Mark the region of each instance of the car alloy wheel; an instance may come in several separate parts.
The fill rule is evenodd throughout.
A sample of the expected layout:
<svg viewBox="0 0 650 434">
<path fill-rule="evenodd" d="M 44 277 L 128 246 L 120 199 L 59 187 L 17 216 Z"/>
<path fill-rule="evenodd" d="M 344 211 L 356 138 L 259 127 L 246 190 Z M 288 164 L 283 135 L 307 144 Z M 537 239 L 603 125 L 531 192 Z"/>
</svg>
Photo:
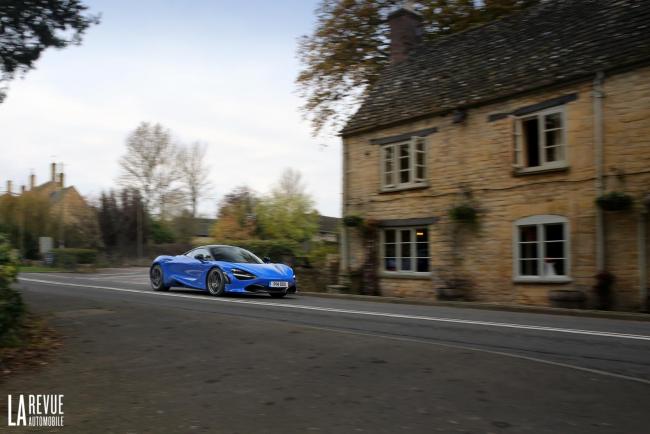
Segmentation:
<svg viewBox="0 0 650 434">
<path fill-rule="evenodd" d="M 164 285 L 164 281 L 162 269 L 159 265 L 156 265 L 150 269 L 150 279 L 152 288 L 156 291 L 165 291 L 170 288 Z"/>
<path fill-rule="evenodd" d="M 225 284 L 225 278 L 222 271 L 217 268 L 213 268 L 209 273 L 207 279 L 207 288 L 210 294 L 215 296 L 219 296 L 224 294 Z"/>
</svg>

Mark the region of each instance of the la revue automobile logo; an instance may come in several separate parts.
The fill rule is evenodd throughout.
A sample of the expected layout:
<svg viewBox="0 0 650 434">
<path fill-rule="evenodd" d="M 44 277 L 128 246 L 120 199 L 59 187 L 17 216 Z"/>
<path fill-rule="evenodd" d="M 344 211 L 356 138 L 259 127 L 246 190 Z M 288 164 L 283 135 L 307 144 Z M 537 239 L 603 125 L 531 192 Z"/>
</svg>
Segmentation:
<svg viewBox="0 0 650 434">
<path fill-rule="evenodd" d="M 64 420 L 63 401 L 64 394 L 20 394 L 18 395 L 8 395 L 8 427 L 15 427 L 27 426 L 31 427 L 63 427 Z"/>
</svg>

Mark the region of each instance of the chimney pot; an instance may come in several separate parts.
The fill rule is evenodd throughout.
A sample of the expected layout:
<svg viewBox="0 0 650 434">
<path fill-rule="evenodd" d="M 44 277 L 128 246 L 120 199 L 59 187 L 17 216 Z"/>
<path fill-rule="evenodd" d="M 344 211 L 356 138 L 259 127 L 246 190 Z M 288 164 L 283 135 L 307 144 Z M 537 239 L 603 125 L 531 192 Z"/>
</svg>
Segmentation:
<svg viewBox="0 0 650 434">
<path fill-rule="evenodd" d="M 36 178 L 35 174 L 32 173 L 30 176 L 30 190 L 33 190 L 35 188 L 36 182 Z"/>
<path fill-rule="evenodd" d="M 52 162 L 54 163 L 51 163 L 51 182 L 55 182 L 56 180 L 56 163 Z"/>
<path fill-rule="evenodd" d="M 390 60 L 391 64 L 397 64 L 407 59 L 410 53 L 421 41 L 423 32 L 422 25 L 422 18 L 420 14 L 414 11 L 410 2 L 406 2 L 403 6 L 389 15 L 388 19 L 390 30 Z"/>
<path fill-rule="evenodd" d="M 64 173 L 62 172 L 60 172 L 58 176 L 59 176 L 59 184 L 62 189 L 64 186 L 64 182 L 65 178 L 64 177 Z"/>
</svg>

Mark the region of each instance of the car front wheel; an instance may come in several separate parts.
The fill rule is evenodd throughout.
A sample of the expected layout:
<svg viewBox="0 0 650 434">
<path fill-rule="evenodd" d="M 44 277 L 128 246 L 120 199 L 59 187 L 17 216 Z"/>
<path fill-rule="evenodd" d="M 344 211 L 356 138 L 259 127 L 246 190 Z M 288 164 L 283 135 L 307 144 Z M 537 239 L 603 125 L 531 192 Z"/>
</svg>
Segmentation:
<svg viewBox="0 0 650 434">
<path fill-rule="evenodd" d="M 164 278 L 162 269 L 160 265 L 154 265 L 150 271 L 150 277 L 151 285 L 154 291 L 165 291 L 169 290 L 169 286 L 164 285 Z"/>
<path fill-rule="evenodd" d="M 225 292 L 225 277 L 222 271 L 218 268 L 214 268 L 208 273 L 207 280 L 207 288 L 210 294 L 214 296 L 222 296 Z"/>
</svg>

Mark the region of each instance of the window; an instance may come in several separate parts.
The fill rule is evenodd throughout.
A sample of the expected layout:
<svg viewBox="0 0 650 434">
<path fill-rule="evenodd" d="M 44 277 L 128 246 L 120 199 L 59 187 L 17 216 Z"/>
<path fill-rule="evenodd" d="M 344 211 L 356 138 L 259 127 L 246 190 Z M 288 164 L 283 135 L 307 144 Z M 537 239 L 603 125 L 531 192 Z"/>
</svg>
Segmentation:
<svg viewBox="0 0 650 434">
<path fill-rule="evenodd" d="M 408 141 L 383 145 L 381 151 L 382 177 L 382 188 L 386 190 L 391 189 L 407 188 L 409 187 L 423 185 L 426 179 L 426 158 L 425 139 L 422 137 L 414 137 Z"/>
<path fill-rule="evenodd" d="M 410 273 L 429 273 L 429 240 L 427 228 L 392 228 L 382 230 L 382 269 L 387 272 Z"/>
<path fill-rule="evenodd" d="M 208 250 L 204 248 L 196 248 L 185 254 L 187 256 L 192 258 L 196 258 L 196 256 L 200 254 L 203 255 L 204 259 L 207 260 L 212 260 L 212 258 Z"/>
<path fill-rule="evenodd" d="M 515 280 L 528 281 L 569 281 L 569 249 L 568 220 L 562 216 L 544 215 L 542 216 L 534 216 L 518 220 L 515 224 L 514 261 L 514 272 Z"/>
<path fill-rule="evenodd" d="M 514 136 L 515 145 L 514 156 L 515 166 L 523 171 L 529 171 L 567 167 L 566 154 L 566 129 L 564 112 L 563 108 L 553 108 L 530 115 L 514 119 Z"/>
</svg>

